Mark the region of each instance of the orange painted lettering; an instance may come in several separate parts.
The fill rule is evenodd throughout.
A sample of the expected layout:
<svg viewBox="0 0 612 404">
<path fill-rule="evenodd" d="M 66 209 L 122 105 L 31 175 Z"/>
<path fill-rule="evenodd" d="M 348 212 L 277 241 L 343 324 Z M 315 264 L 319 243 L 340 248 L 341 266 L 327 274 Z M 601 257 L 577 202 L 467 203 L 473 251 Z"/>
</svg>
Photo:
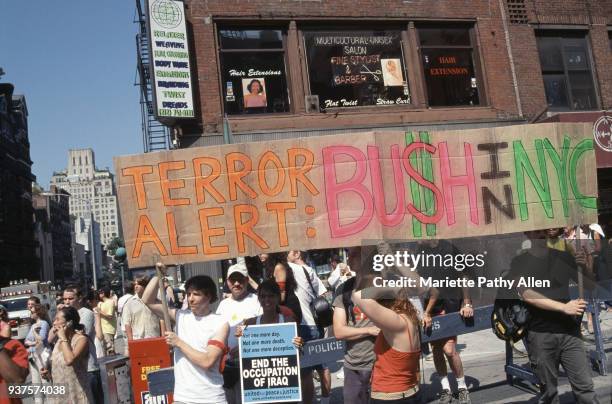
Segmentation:
<svg viewBox="0 0 612 404">
<path fill-rule="evenodd" d="M 211 208 L 203 208 L 198 211 L 199 214 L 201 230 L 203 246 L 203 254 L 208 255 L 225 254 L 229 252 L 229 248 L 228 245 L 212 246 L 211 237 L 221 236 L 225 235 L 225 229 L 221 227 L 210 227 L 208 221 L 208 217 L 223 216 L 224 214 L 224 209 L 220 207 L 215 207 Z"/>
<path fill-rule="evenodd" d="M 205 203 L 205 190 L 214 198 L 217 203 L 226 203 L 225 199 L 221 193 L 216 189 L 212 183 L 214 181 L 220 176 L 221 170 L 221 163 L 217 159 L 210 157 L 193 158 L 193 163 L 195 178 L 195 187 L 197 204 L 201 204 Z M 206 165 L 210 167 L 211 171 L 209 175 L 205 177 L 202 173 L 202 165 Z"/>
<path fill-rule="evenodd" d="M 159 167 L 160 181 L 163 201 L 165 206 L 172 206 L 189 205 L 191 201 L 187 198 L 172 199 L 170 192 L 173 189 L 185 188 L 185 183 L 183 179 L 173 180 L 168 180 L 168 172 L 185 168 L 185 161 L 179 161 L 159 162 Z"/>
<path fill-rule="evenodd" d="M 142 248 L 144 244 L 149 243 L 153 243 L 157 249 L 160 255 L 165 256 L 167 255 L 167 251 L 160 239 L 151 222 L 147 215 L 140 215 L 139 219 L 139 223 L 137 236 L 133 253 L 132 258 L 140 258 Z"/>
<path fill-rule="evenodd" d="M 314 154 L 310 150 L 302 148 L 296 148 L 292 149 L 288 149 L 288 161 L 289 165 L 288 170 L 292 197 L 297 197 L 298 193 L 297 185 L 298 181 L 304 185 L 312 195 L 318 195 L 319 191 L 306 175 L 313 167 L 314 159 Z M 297 156 L 302 156 L 304 160 L 303 164 L 301 166 L 297 166 Z"/>
<path fill-rule="evenodd" d="M 285 181 L 285 172 L 283 168 L 282 163 L 277 155 L 271 151 L 267 151 L 261 158 L 258 165 L 258 175 L 259 187 L 264 194 L 268 196 L 274 196 L 278 194 L 282 191 Z M 271 170 L 266 170 L 266 165 L 270 162 L 273 164 L 276 170 L 277 176 L 277 180 L 274 187 L 270 188 L 267 182 L 266 175 L 268 173 L 273 171 Z"/>
<path fill-rule="evenodd" d="M 170 241 L 171 253 L 175 255 L 184 255 L 197 254 L 197 246 L 180 246 L 178 240 L 178 235 L 176 229 L 176 223 L 174 215 L 171 211 L 166 213 L 166 218 L 168 229 L 168 233 Z"/>
<path fill-rule="evenodd" d="M 266 204 L 266 209 L 269 211 L 275 211 L 277 218 L 277 224 L 279 239 L 279 244 L 281 247 L 285 247 L 289 245 L 286 224 L 286 210 L 296 208 L 296 202 L 271 202 Z"/>
<path fill-rule="evenodd" d="M 237 188 L 239 188 L 248 196 L 253 199 L 257 198 L 257 193 L 242 180 L 242 178 L 248 175 L 252 169 L 252 163 L 249 157 L 243 153 L 233 152 L 226 155 L 226 161 L 228 176 L 228 181 L 230 200 L 235 201 L 237 198 Z M 236 169 L 236 162 L 240 161 L 242 165 L 242 169 Z"/>
<path fill-rule="evenodd" d="M 122 169 L 122 175 L 127 177 L 130 176 L 132 177 L 136 195 L 138 209 L 147 209 L 147 202 L 143 176 L 149 174 L 153 174 L 153 167 L 150 165 L 145 165 L 143 166 L 139 166 L 127 167 Z"/>
<path fill-rule="evenodd" d="M 253 228 L 257 223 L 259 218 L 259 214 L 257 209 L 254 205 L 239 204 L 234 206 L 234 218 L 237 244 L 239 253 L 243 253 L 246 251 L 245 242 L 245 236 L 249 238 L 256 243 L 259 248 L 266 249 L 269 247 L 265 240 L 261 238 L 258 234 L 256 234 Z M 242 214 L 251 214 L 247 221 L 243 222 L 242 219 Z"/>
</svg>

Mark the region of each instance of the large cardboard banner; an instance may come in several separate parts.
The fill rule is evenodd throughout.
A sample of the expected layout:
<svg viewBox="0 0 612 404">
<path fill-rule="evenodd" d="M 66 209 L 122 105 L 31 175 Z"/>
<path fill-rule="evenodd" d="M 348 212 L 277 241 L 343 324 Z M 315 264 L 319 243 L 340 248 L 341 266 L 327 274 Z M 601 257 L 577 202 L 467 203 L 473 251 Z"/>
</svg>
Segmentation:
<svg viewBox="0 0 612 404">
<path fill-rule="evenodd" d="M 592 222 L 597 218 L 597 185 L 592 133 L 590 124 L 541 124 L 458 131 L 407 133 L 393 131 L 361 133 L 186 149 L 115 158 L 123 233 L 131 267 L 153 265 L 158 258 L 167 264 L 195 262 L 293 249 L 316 249 L 360 245 L 362 240 L 389 239 L 446 238 L 490 235 Z"/>
</svg>

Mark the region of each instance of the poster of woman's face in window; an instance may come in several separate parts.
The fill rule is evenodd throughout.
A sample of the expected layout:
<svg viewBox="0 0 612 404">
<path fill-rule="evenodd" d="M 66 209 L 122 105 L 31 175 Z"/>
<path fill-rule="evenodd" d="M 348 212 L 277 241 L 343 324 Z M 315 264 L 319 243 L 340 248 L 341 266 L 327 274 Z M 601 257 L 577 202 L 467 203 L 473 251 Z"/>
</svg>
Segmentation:
<svg viewBox="0 0 612 404">
<path fill-rule="evenodd" d="M 242 86 L 244 97 L 244 108 L 262 108 L 267 106 L 266 92 L 265 85 L 265 78 L 246 78 L 242 80 Z"/>
<path fill-rule="evenodd" d="M 393 86 L 403 86 L 404 82 L 403 73 L 401 68 L 401 64 L 400 59 L 381 59 L 381 63 L 384 85 L 388 87 Z"/>
</svg>

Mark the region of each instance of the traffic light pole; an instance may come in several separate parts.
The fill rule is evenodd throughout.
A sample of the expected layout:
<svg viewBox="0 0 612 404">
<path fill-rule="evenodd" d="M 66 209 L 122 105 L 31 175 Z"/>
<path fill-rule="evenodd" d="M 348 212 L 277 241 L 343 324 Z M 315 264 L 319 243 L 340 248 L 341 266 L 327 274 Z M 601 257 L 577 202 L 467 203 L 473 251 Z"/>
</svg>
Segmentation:
<svg viewBox="0 0 612 404">
<path fill-rule="evenodd" d="M 97 293 L 98 289 L 97 284 L 96 255 L 95 257 L 94 237 L 94 218 L 91 204 L 88 200 L 87 204 L 89 208 L 90 214 L 90 227 L 89 231 L 90 237 L 90 250 L 92 262 L 93 282 L 94 289 Z"/>
<path fill-rule="evenodd" d="M 125 262 L 123 262 L 120 264 L 121 270 L 121 284 L 122 294 L 125 294 L 125 279 L 124 274 Z"/>
</svg>

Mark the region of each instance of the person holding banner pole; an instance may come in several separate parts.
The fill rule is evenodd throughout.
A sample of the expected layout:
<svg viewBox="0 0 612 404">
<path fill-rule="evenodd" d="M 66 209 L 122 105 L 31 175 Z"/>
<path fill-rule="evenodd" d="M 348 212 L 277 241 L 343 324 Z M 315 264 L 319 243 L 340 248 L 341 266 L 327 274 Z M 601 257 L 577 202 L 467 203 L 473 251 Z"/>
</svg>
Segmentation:
<svg viewBox="0 0 612 404">
<path fill-rule="evenodd" d="M 188 309 L 169 308 L 157 299 L 160 277 L 165 275 L 165 266 L 159 262 L 156 266 L 161 275 L 152 278 L 145 289 L 142 300 L 152 312 L 161 318 L 166 317 L 175 324 L 176 333 L 169 330 L 165 331 L 166 343 L 174 348 L 174 369 L 175 383 L 173 395 L 175 403 L 227 404 L 223 387 L 222 367 L 224 363 L 223 355 L 227 353 L 226 343 L 229 331 L 229 326 L 223 317 L 212 312 L 210 305 L 217 300 L 217 286 L 209 276 L 195 276 L 188 279 L 185 284 L 186 296 L 188 303 Z M 166 327 L 171 328 L 170 324 L 166 321 Z"/>
<path fill-rule="evenodd" d="M 559 365 L 563 367 L 572 388 L 575 403 L 599 404 L 591 376 L 591 371 L 580 332 L 582 317 L 587 307 L 587 302 L 579 294 L 578 298 L 572 298 L 570 292 L 570 282 L 577 279 L 584 270 L 584 286 L 590 289 L 596 286 L 592 279 L 591 268 L 584 247 L 559 249 L 555 247 L 555 240 L 550 240 L 556 233 L 554 229 L 530 231 L 525 233 L 531 242 L 531 248 L 525 253 L 514 258 L 511 263 L 510 272 L 515 279 L 528 276 L 534 279 L 548 281 L 548 287 L 519 287 L 518 291 L 523 301 L 528 305 L 530 317 L 526 339 L 530 363 L 534 372 L 540 381 L 540 396 L 538 402 L 542 404 L 559 403 L 558 385 Z"/>
</svg>

